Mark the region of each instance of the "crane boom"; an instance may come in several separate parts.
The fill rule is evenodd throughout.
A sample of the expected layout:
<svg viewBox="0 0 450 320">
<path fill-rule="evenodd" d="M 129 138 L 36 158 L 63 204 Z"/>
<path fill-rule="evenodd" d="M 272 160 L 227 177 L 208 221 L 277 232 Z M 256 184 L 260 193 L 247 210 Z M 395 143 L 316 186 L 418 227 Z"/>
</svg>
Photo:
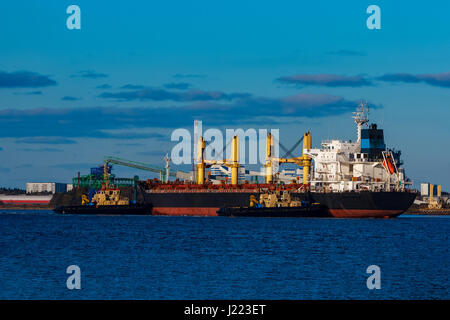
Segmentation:
<svg viewBox="0 0 450 320">
<path fill-rule="evenodd" d="M 135 161 L 120 158 L 118 157 L 108 156 L 103 160 L 108 164 L 114 164 L 129 167 L 135 168 L 141 170 L 149 171 L 155 173 L 160 173 L 164 175 L 166 174 L 166 169 L 164 168 Z M 180 171 L 173 172 L 169 170 L 169 176 L 181 179 L 186 180 L 190 179 L 191 175 L 192 174 Z"/>
<path fill-rule="evenodd" d="M 105 163 L 109 163 L 114 164 L 130 167 L 138 169 L 152 172 L 156 173 L 165 172 L 165 169 L 143 163 L 138 162 L 119 158 L 117 157 L 107 156 L 109 157 L 105 157 Z"/>
</svg>

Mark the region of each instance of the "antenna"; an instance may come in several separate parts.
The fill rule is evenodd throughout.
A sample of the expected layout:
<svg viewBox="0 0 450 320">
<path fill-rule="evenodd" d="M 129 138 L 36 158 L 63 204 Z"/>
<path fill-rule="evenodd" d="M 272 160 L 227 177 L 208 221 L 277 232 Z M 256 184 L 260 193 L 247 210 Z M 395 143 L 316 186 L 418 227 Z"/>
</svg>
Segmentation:
<svg viewBox="0 0 450 320">
<path fill-rule="evenodd" d="M 168 183 L 169 181 L 170 165 L 171 158 L 169 156 L 167 152 L 165 156 L 163 159 L 165 162 L 165 183 Z"/>
<path fill-rule="evenodd" d="M 366 106 L 367 112 L 367 120 L 369 120 L 370 112 L 370 104 L 369 106 L 367 99 L 364 104 L 365 108 Z"/>
<path fill-rule="evenodd" d="M 367 101 L 365 102 L 361 101 L 357 107 L 355 112 L 353 112 L 353 117 L 352 117 L 357 125 L 357 143 L 360 143 L 361 139 L 361 133 L 362 125 L 367 124 L 369 121 L 369 107 Z"/>
</svg>

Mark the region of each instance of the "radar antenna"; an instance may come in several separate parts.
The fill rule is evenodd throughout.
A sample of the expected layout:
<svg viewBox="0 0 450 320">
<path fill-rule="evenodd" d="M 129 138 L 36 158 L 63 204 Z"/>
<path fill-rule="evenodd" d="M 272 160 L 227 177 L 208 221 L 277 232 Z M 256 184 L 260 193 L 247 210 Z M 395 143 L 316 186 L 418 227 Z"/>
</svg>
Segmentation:
<svg viewBox="0 0 450 320">
<path fill-rule="evenodd" d="M 357 125 L 357 143 L 361 143 L 361 130 L 363 125 L 368 123 L 369 121 L 369 107 L 367 101 L 365 102 L 361 101 L 357 107 L 355 112 L 353 112 L 353 117 L 352 117 Z"/>
</svg>

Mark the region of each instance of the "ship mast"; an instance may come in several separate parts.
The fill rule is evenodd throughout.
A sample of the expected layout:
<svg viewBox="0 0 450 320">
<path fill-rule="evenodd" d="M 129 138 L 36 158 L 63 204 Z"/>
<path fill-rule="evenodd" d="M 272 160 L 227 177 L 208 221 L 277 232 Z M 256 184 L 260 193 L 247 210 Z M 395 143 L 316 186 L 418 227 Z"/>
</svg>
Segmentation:
<svg viewBox="0 0 450 320">
<path fill-rule="evenodd" d="M 165 183 L 168 183 L 169 181 L 170 165 L 171 158 L 169 156 L 167 152 L 166 155 L 163 160 L 165 161 Z"/>
<path fill-rule="evenodd" d="M 355 112 L 353 112 L 353 117 L 352 117 L 357 125 L 357 143 L 360 144 L 361 140 L 361 134 L 362 126 L 367 123 L 369 122 L 368 113 L 369 115 L 369 108 L 368 104 L 361 101 Z"/>
</svg>

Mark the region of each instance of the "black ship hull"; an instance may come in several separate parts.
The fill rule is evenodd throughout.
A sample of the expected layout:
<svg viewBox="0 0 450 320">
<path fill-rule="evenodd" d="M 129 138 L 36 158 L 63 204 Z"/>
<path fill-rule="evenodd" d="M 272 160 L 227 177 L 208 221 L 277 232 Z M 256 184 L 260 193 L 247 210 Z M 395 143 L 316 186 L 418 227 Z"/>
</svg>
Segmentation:
<svg viewBox="0 0 450 320">
<path fill-rule="evenodd" d="M 217 216 L 220 208 L 229 207 L 248 207 L 251 195 L 259 198 L 260 192 L 224 192 L 220 191 L 210 192 L 187 191 L 181 192 L 166 191 L 168 192 L 150 192 L 145 195 L 145 204 L 108 206 L 61 206 L 54 209 L 55 212 L 63 214 L 123 215 L 169 215 L 192 216 Z M 324 206 L 328 216 L 348 218 L 377 217 L 381 218 L 388 217 L 395 217 L 406 211 L 412 204 L 416 196 L 414 192 L 362 192 L 308 193 L 298 192 L 292 194 L 293 198 L 310 203 L 317 203 Z"/>
<path fill-rule="evenodd" d="M 236 217 L 265 217 L 276 218 L 283 217 L 287 218 L 298 217 L 330 217 L 330 216 L 326 207 L 319 205 L 313 205 L 315 206 L 295 207 L 281 207 L 267 208 L 245 207 L 228 207 L 220 208 L 217 212 L 219 216 Z"/>
<path fill-rule="evenodd" d="M 92 206 L 88 205 L 70 206 L 62 206 L 56 207 L 53 211 L 60 214 L 72 214 L 95 215 L 151 215 L 152 207 L 149 205 L 142 205 L 138 204 L 136 205 L 116 205 Z"/>
<path fill-rule="evenodd" d="M 145 197 L 147 202 L 149 202 L 153 207 L 152 215 L 168 215 L 191 216 L 217 216 L 217 211 L 222 207 L 244 207 L 249 205 L 250 194 L 259 197 L 259 192 L 173 192 L 164 192 L 148 193 Z"/>
<path fill-rule="evenodd" d="M 317 202 L 327 207 L 331 215 L 335 217 L 350 218 L 370 217 L 375 218 L 384 218 L 395 217 L 406 211 L 413 203 L 417 194 L 412 192 L 376 192 L 363 191 L 359 192 L 325 193 L 311 193 L 311 197 Z"/>
<path fill-rule="evenodd" d="M 406 211 L 412 205 L 417 193 L 409 192 L 362 192 L 310 193 L 294 193 L 293 196 L 299 200 L 303 200 L 313 203 L 318 203 L 325 206 L 331 216 L 348 218 L 377 217 L 381 218 L 388 217 L 395 217 Z M 167 192 L 151 192 L 146 194 L 146 199 L 153 207 L 153 215 L 209 216 L 218 216 L 217 211 L 223 207 L 248 207 L 251 194 L 259 198 L 260 192 L 173 192 L 169 191 Z"/>
</svg>

